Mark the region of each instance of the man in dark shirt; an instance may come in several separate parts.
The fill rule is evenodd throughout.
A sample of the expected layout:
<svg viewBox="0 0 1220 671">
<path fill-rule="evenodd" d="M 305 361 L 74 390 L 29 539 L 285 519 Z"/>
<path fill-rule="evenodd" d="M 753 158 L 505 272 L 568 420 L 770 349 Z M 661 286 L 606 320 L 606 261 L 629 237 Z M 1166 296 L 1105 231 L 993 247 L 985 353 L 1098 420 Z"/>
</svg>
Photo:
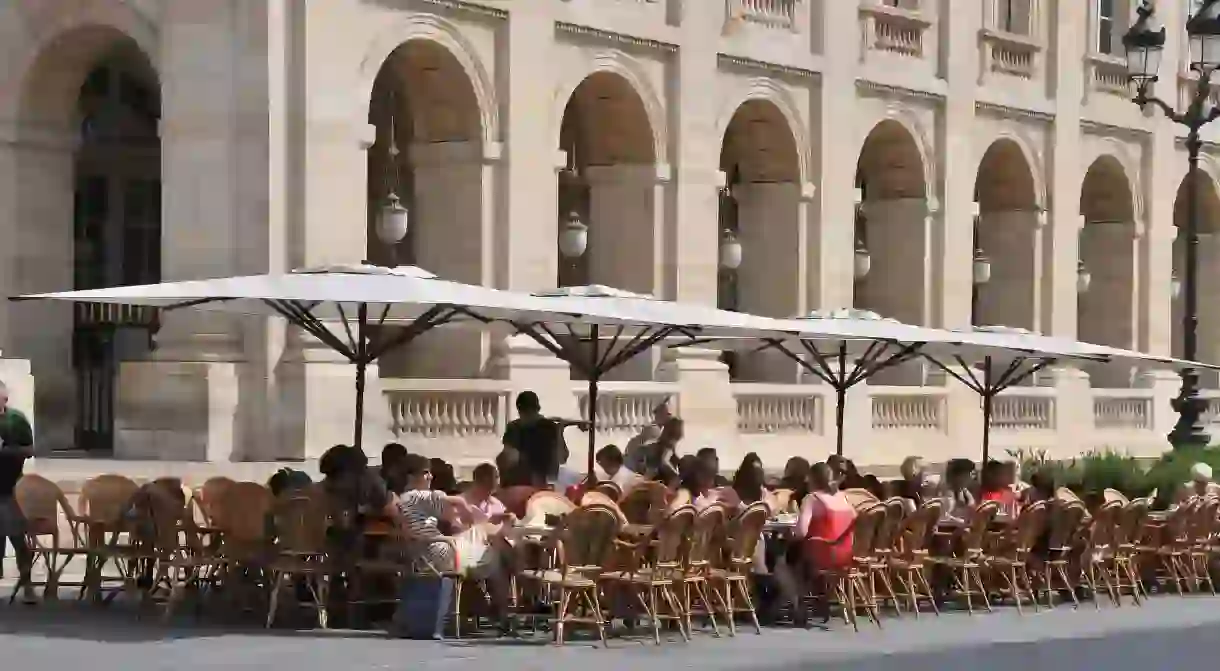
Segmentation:
<svg viewBox="0 0 1220 671">
<path fill-rule="evenodd" d="M 517 453 L 519 466 L 534 487 L 545 487 L 547 480 L 557 471 L 559 460 L 560 424 L 542 415 L 539 398 L 534 391 L 523 391 L 517 397 L 515 402 L 518 418 L 510 421 L 506 427 L 502 441 L 505 448 L 511 448 Z"/>
<path fill-rule="evenodd" d="M 22 475 L 26 459 L 32 456 L 33 436 L 29 421 L 22 412 L 8 406 L 8 390 L 0 381 L 0 568 L 3 565 L 5 540 L 13 546 L 24 588 L 24 600 L 28 603 L 36 599 L 29 581 L 32 558 L 25 539 L 25 520 L 15 498 L 15 488 Z"/>
</svg>

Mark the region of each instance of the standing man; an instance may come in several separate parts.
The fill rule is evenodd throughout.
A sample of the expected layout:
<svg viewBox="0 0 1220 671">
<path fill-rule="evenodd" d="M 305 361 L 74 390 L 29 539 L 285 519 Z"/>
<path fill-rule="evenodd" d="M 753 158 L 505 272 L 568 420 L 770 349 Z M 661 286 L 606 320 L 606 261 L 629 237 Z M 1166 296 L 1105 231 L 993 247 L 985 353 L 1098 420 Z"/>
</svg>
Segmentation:
<svg viewBox="0 0 1220 671">
<path fill-rule="evenodd" d="M 519 466 L 531 485 L 541 489 L 546 487 L 547 483 L 558 471 L 558 465 L 567 459 L 566 445 L 562 444 L 562 429 L 559 423 L 542 415 L 539 398 L 535 392 L 529 390 L 520 392 L 515 401 L 518 418 L 510 421 L 506 427 L 502 441 L 504 448 L 515 452 Z"/>
<path fill-rule="evenodd" d="M 642 428 L 638 434 L 629 440 L 625 447 L 624 464 L 631 471 L 638 473 L 644 472 L 646 465 L 647 446 L 651 445 L 659 440 L 663 427 L 673 418 L 667 399 L 653 408 L 653 419 L 652 423 Z"/>
<path fill-rule="evenodd" d="M 32 559 L 25 537 L 25 519 L 15 497 L 15 488 L 22 475 L 26 459 L 33 456 L 33 434 L 29 421 L 21 411 L 9 407 L 7 387 L 0 381 L 0 567 L 4 560 L 3 544 L 5 540 L 13 545 L 23 587 L 24 600 L 27 604 L 35 601 L 35 592 L 29 583 Z"/>
</svg>

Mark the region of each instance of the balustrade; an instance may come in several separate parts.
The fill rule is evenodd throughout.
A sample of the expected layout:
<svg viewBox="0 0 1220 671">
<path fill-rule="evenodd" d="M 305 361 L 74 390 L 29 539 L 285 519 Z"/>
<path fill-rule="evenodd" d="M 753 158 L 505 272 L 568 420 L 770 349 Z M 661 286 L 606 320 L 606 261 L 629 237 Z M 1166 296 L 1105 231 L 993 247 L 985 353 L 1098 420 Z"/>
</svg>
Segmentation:
<svg viewBox="0 0 1220 671">
<path fill-rule="evenodd" d="M 599 433 L 619 433 L 634 434 L 653 422 L 653 411 L 658 405 L 668 402 L 671 411 L 678 415 L 677 386 L 669 383 L 645 382 L 604 382 L 599 386 L 596 407 L 596 424 Z M 583 421 L 589 421 L 587 386 L 581 382 L 579 388 L 574 389 Z"/>
<path fill-rule="evenodd" d="M 1093 409 L 1094 425 L 1096 429 L 1118 429 L 1145 430 L 1153 428 L 1152 422 L 1154 399 L 1151 390 L 1112 390 L 1094 389 Z"/>
<path fill-rule="evenodd" d="M 880 430 L 906 430 L 911 429 L 941 431 L 947 430 L 946 417 L 946 398 L 942 389 L 934 388 L 892 388 L 878 387 L 871 389 L 872 415 L 872 428 Z"/>
<path fill-rule="evenodd" d="M 397 436 L 411 436 L 427 438 L 465 438 L 487 436 L 500 437 L 506 422 L 509 392 L 505 382 L 497 380 L 438 380 L 384 379 L 384 393 L 390 405 L 393 433 Z"/>
<path fill-rule="evenodd" d="M 727 15 L 730 20 L 740 20 L 776 28 L 792 29 L 796 27 L 797 11 L 803 0 L 727 0 Z"/>
<path fill-rule="evenodd" d="M 805 433 L 822 434 L 823 428 L 824 388 L 814 386 L 737 383 L 733 385 L 733 395 L 736 402 L 738 431 L 745 434 L 784 433 Z"/>
<path fill-rule="evenodd" d="M 1020 388 L 1008 391 L 996 397 L 993 402 L 992 408 L 991 427 L 996 430 L 1053 430 L 1055 426 L 1055 402 L 1054 391 L 1029 388 Z"/>
</svg>

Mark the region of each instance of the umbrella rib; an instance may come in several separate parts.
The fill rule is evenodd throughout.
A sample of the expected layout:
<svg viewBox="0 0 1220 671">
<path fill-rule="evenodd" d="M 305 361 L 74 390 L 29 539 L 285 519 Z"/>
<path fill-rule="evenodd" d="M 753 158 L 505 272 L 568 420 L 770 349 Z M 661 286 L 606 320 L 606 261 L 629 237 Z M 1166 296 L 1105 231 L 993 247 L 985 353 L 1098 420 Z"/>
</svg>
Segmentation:
<svg viewBox="0 0 1220 671">
<path fill-rule="evenodd" d="M 834 375 L 834 371 L 830 366 L 824 354 L 813 345 L 810 340 L 801 339 L 802 346 L 806 349 L 807 353 L 811 356 L 821 369 L 821 374 L 819 377 L 838 390 L 840 381 Z"/>
<path fill-rule="evenodd" d="M 435 305 L 427 310 L 405 327 L 395 337 L 388 340 L 368 354 L 367 362 L 375 361 L 391 350 L 406 344 L 428 331 L 451 321 L 456 315 L 456 311 L 451 310 L 449 314 L 443 314 L 447 307 L 440 305 Z"/>
<path fill-rule="evenodd" d="M 628 346 L 618 352 L 610 365 L 603 370 L 609 371 L 621 365 L 635 356 L 653 347 L 673 332 L 673 327 L 666 326 L 658 329 L 652 334 L 642 338 L 647 332 L 643 331 L 634 338 Z"/>
<path fill-rule="evenodd" d="M 862 379 L 861 374 L 869 364 L 877 360 L 888 349 L 888 342 L 879 340 L 872 340 L 863 355 L 855 361 L 850 374 L 844 373 L 843 388 L 848 390 Z M 845 369 L 846 347 L 846 341 L 842 341 L 840 347 L 840 370 Z"/>
<path fill-rule="evenodd" d="M 887 343 L 887 348 L 877 353 L 870 367 L 865 367 L 863 376 L 853 381 L 849 386 L 855 385 L 872 377 L 878 373 L 892 367 L 909 361 L 919 354 L 920 350 L 926 343 L 915 343 L 902 346 L 901 350 L 882 360 L 883 355 L 893 343 Z"/>
<path fill-rule="evenodd" d="M 353 333 L 349 319 L 343 307 L 343 303 L 337 300 L 335 304 L 348 340 L 353 352 L 356 352 L 358 357 L 362 348 L 360 343 L 357 342 L 358 338 Z M 368 308 L 366 308 L 360 312 L 366 313 Z M 365 306 L 368 304 L 360 303 L 359 306 Z"/>
<path fill-rule="evenodd" d="M 598 356 L 596 352 L 596 344 L 597 338 L 594 339 L 595 343 L 595 356 L 596 360 L 594 365 L 601 371 L 610 370 L 607 364 L 614 360 L 615 347 L 618 343 L 624 332 L 624 326 L 620 324 L 614 329 L 614 334 L 609 340 L 608 346 Z M 637 333 L 635 338 L 631 339 L 625 347 L 630 347 L 636 340 L 641 335 Z"/>
<path fill-rule="evenodd" d="M 964 375 L 946 365 L 937 358 L 925 352 L 923 356 L 935 366 L 977 394 L 983 394 L 982 385 L 974 374 L 971 368 L 958 355 L 954 355 L 955 360 L 965 371 Z"/>
<path fill-rule="evenodd" d="M 787 346 L 780 341 L 772 339 L 768 339 L 766 347 L 760 347 L 754 351 L 763 351 L 768 348 L 775 349 L 791 359 L 807 372 L 825 382 L 833 387 L 834 383 L 820 370 L 798 355 L 789 350 Z"/>
<path fill-rule="evenodd" d="M 348 350 L 344 343 L 324 326 L 320 325 L 320 321 L 302 306 L 292 301 L 273 299 L 262 299 L 265 303 L 287 320 L 330 347 L 350 361 L 355 361 L 355 353 Z"/>
</svg>

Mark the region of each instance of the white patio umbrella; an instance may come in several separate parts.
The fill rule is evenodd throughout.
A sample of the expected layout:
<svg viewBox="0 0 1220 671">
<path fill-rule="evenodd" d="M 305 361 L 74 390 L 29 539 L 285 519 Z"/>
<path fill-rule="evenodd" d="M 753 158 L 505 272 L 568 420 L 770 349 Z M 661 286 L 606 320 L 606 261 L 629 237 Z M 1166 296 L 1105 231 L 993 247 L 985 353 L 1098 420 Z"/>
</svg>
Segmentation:
<svg viewBox="0 0 1220 671">
<path fill-rule="evenodd" d="M 652 296 L 601 285 L 587 285 L 543 291 L 534 294 L 546 311 L 508 320 L 517 331 L 532 338 L 558 358 L 567 362 L 586 377 L 588 385 L 585 411 L 588 424 L 587 475 L 593 478 L 596 438 L 596 408 L 600 380 L 609 372 L 655 346 L 679 347 L 721 338 L 767 338 L 784 337 L 783 324 L 776 320 L 699 305 L 662 300 Z M 550 313 L 599 315 L 596 321 L 569 320 L 558 322 L 548 317 Z"/>
<path fill-rule="evenodd" d="M 844 419 L 847 391 L 886 369 L 912 359 L 929 343 L 946 343 L 960 340 L 960 335 L 949 331 L 913 326 L 866 310 L 842 308 L 815 312 L 785 320 L 778 320 L 771 327 L 784 331 L 787 335 L 761 339 L 761 345 L 749 345 L 750 349 L 757 351 L 772 349 L 783 353 L 794 361 L 805 371 L 826 383 L 835 393 L 836 454 L 841 456 L 844 451 Z"/>
<path fill-rule="evenodd" d="M 1159 368 L 1197 368 L 1220 369 L 1216 366 L 1077 341 L 1067 338 L 1042 335 L 1024 329 L 1000 326 L 975 326 L 971 330 L 949 331 L 958 337 L 958 341 L 939 343 L 923 348 L 920 354 L 933 364 L 980 396 L 983 416 L 983 463 L 989 459 L 991 417 L 995 397 L 1006 390 L 1021 383 L 1045 368 L 1060 362 L 1126 363 Z"/>
<path fill-rule="evenodd" d="M 188 308 L 229 313 L 284 317 L 356 365 L 355 446 L 361 446 L 366 368 L 389 350 L 403 345 L 440 326 L 464 323 L 481 328 L 496 321 L 551 324 L 567 322 L 621 324 L 623 320 L 613 315 L 538 312 L 549 309 L 540 299 L 521 294 L 443 280 L 414 266 L 386 267 L 357 264 L 304 269 L 287 273 L 210 279 L 20 296 L 11 300 L 41 300 L 138 305 L 171 310 Z M 401 326 L 392 336 L 377 340 L 369 326 Z"/>
</svg>

